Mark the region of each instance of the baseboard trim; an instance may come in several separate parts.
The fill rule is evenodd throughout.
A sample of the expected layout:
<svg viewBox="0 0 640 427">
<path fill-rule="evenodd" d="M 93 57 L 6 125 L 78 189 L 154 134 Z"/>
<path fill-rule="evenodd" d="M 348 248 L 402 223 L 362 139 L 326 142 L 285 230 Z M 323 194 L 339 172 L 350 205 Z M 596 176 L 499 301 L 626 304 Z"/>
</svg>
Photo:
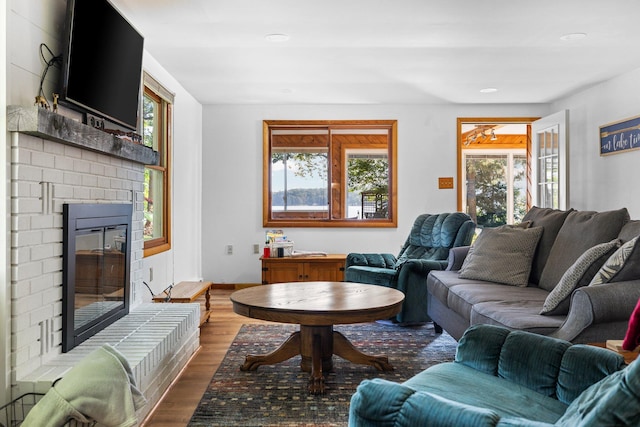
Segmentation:
<svg viewBox="0 0 640 427">
<path fill-rule="evenodd" d="M 217 289 L 234 290 L 241 289 L 249 287 L 257 286 L 261 286 L 261 284 L 259 283 L 235 283 L 237 284 L 229 283 L 215 283 L 215 281 L 211 287 L 213 289 Z"/>
</svg>

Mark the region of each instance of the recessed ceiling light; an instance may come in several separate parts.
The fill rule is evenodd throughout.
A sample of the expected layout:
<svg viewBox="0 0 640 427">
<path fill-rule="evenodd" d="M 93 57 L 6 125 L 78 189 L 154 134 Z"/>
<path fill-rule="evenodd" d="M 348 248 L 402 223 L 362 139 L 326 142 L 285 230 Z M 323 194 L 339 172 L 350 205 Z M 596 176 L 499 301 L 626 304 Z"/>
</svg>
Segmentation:
<svg viewBox="0 0 640 427">
<path fill-rule="evenodd" d="M 281 92 L 281 93 L 285 94 L 289 94 L 293 93 L 293 89 L 289 88 L 284 88 L 280 90 Z"/>
<path fill-rule="evenodd" d="M 560 37 L 560 40 L 565 41 L 572 41 L 584 39 L 588 35 L 585 33 L 567 33 L 569 34 L 565 34 Z"/>
<path fill-rule="evenodd" d="M 493 87 L 489 87 L 481 89 L 480 88 L 480 92 L 483 93 L 493 93 L 498 91 L 498 89 Z"/>
<path fill-rule="evenodd" d="M 273 34 L 269 34 L 265 35 L 265 39 L 271 42 L 282 42 L 290 40 L 290 36 L 286 34 L 278 33 L 271 33 Z"/>
</svg>

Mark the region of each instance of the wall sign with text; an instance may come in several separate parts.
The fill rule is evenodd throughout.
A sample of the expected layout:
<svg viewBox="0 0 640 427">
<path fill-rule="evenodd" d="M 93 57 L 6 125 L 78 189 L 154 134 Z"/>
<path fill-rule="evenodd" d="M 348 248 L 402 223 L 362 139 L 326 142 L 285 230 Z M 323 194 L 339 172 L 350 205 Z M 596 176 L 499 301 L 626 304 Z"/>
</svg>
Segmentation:
<svg viewBox="0 0 640 427">
<path fill-rule="evenodd" d="M 600 155 L 607 155 L 631 150 L 640 149 L 640 115 L 632 118 L 604 125 L 600 127 Z"/>
</svg>

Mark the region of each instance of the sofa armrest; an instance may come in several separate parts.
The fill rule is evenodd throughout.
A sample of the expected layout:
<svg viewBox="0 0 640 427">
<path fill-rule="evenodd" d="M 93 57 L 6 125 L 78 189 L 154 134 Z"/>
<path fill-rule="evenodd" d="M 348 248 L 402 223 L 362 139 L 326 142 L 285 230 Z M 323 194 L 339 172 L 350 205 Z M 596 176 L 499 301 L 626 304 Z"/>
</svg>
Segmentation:
<svg viewBox="0 0 640 427">
<path fill-rule="evenodd" d="M 396 258 L 393 254 L 385 253 L 348 253 L 345 263 L 346 268 L 356 265 L 357 266 L 366 266 L 384 268 L 394 268 L 396 262 Z"/>
<path fill-rule="evenodd" d="M 579 335 L 589 327 L 593 325 L 617 322 L 627 323 L 640 297 L 640 280 L 616 282 L 579 288 L 573 292 L 569 312 L 564 323 L 552 336 L 569 341 L 573 341 Z M 607 336 L 598 338 L 591 337 L 589 341 L 603 341 L 607 339 L 622 339 L 622 337 Z M 625 331 L 621 331 L 623 336 Z"/>
<path fill-rule="evenodd" d="M 455 271 L 460 270 L 465 259 L 468 253 L 471 246 L 460 246 L 458 247 L 454 247 L 450 249 L 448 258 L 447 262 L 448 262 L 446 270 L 451 271 Z"/>
<path fill-rule="evenodd" d="M 500 416 L 496 413 L 487 409 L 459 403 L 430 393 L 417 391 L 407 386 L 381 379 L 363 380 L 351 399 L 348 425 L 352 427 L 369 426 L 410 427 L 417 426 L 442 426 L 471 427 L 496 426 L 500 420 Z"/>
</svg>

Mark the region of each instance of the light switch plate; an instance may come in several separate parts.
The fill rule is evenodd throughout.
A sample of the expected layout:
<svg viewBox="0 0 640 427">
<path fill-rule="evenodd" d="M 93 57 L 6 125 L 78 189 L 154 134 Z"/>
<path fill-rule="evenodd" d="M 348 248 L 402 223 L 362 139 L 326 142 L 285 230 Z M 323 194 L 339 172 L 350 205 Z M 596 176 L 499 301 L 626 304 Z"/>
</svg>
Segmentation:
<svg viewBox="0 0 640 427">
<path fill-rule="evenodd" d="M 454 187 L 454 181 L 453 177 L 439 177 L 438 179 L 439 189 L 453 189 Z"/>
</svg>

